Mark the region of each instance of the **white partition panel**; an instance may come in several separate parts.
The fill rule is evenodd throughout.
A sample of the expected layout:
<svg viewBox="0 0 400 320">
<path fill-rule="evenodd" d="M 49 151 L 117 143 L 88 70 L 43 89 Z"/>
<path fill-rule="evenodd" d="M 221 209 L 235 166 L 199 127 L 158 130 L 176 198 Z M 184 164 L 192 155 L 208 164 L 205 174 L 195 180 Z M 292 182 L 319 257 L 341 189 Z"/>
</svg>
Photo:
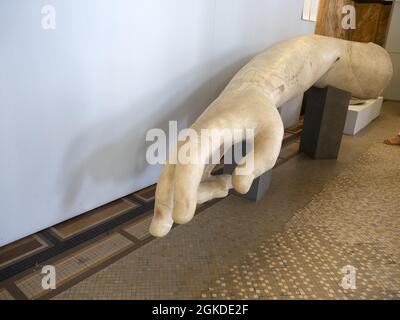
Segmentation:
<svg viewBox="0 0 400 320">
<path fill-rule="evenodd" d="M 295 35 L 313 32 L 314 24 L 301 20 L 303 1 L 259 0 L 84 0 L 2 0 L 0 6 L 0 246 L 70 218 L 156 182 L 160 168 L 148 165 L 145 160 L 145 134 L 149 128 L 167 128 L 168 120 L 179 120 L 180 127 L 186 127 L 202 112 L 223 87 L 231 76 L 253 55 L 275 41 Z M 43 30 L 41 22 L 43 5 L 53 5 L 56 13 L 56 30 Z"/>
</svg>

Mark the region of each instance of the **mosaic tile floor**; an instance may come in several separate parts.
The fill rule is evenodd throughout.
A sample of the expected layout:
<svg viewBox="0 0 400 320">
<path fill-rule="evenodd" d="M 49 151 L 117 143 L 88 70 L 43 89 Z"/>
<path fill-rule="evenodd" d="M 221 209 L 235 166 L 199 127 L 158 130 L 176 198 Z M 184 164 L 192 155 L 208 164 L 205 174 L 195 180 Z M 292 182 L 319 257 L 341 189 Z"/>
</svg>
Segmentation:
<svg viewBox="0 0 400 320">
<path fill-rule="evenodd" d="M 332 181 L 305 207 L 297 212 L 286 225 L 284 230 L 264 242 L 246 256 L 241 263 L 233 266 L 216 280 L 209 289 L 201 294 L 201 298 L 216 299 L 350 299 L 400 299 L 400 196 L 395 190 L 399 188 L 400 168 L 400 148 L 389 148 L 381 144 L 372 146 L 356 163 Z M 341 270 L 349 265 L 355 273 L 353 288 L 343 287 L 342 283 L 346 273 Z"/>
<path fill-rule="evenodd" d="M 256 204 L 234 196 L 202 206 L 191 224 L 176 227 L 165 239 L 152 239 L 147 230 L 154 202 L 154 187 L 147 188 L 76 218 L 0 249 L 0 299 L 247 299 L 399 299 L 399 213 L 400 205 L 397 196 L 399 170 L 399 151 L 380 144 L 383 139 L 397 132 L 400 118 L 400 104 L 385 102 L 382 116 L 356 137 L 343 137 L 341 155 L 337 161 L 312 161 L 304 155 L 298 155 L 298 144 L 299 127 L 290 128 L 285 135 L 285 142 L 277 166 L 274 170 L 271 187 L 265 198 Z M 56 266 L 58 273 L 57 290 L 44 290 L 41 286 L 41 267 L 48 264 Z M 344 275 L 341 270 L 346 264 L 355 267 L 357 290 L 345 290 L 341 286 Z"/>
<path fill-rule="evenodd" d="M 397 187 L 400 174 L 400 163 L 394 169 L 392 165 L 400 155 L 400 149 L 394 150 L 382 145 L 374 145 L 355 163 L 331 181 L 292 217 L 282 223 L 282 229 L 274 232 L 267 224 L 278 224 L 278 218 L 267 219 L 263 226 L 258 212 L 249 210 L 241 216 L 231 208 L 238 207 L 249 209 L 258 205 L 250 204 L 244 206 L 242 200 L 235 198 L 226 199 L 209 208 L 190 225 L 176 228 L 170 236 L 152 242 L 61 294 L 55 299 L 161 299 L 332 299 L 400 299 L 399 235 L 400 219 L 400 198 L 386 195 L 388 186 Z M 356 198 L 348 197 L 343 190 L 363 192 L 369 175 L 374 180 L 368 183 L 374 192 L 374 201 L 381 204 L 379 209 L 367 206 L 371 196 L 367 193 Z M 347 266 L 355 269 L 355 289 L 342 287 L 347 270 L 341 270 Z M 373 175 L 366 172 L 381 166 L 386 169 L 375 170 Z M 115 290 L 111 292 L 101 291 L 105 287 Z M 364 238 L 365 231 L 370 233 L 370 238 Z M 349 224 L 359 228 L 348 229 Z M 323 217 L 329 214 L 330 218 L 325 221 Z M 383 221 L 382 228 L 375 227 Z"/>
<path fill-rule="evenodd" d="M 344 137 L 338 161 L 313 161 L 302 155 L 293 158 L 274 170 L 271 188 L 265 198 L 258 203 L 251 203 L 232 195 L 208 208 L 191 223 L 177 228 L 165 238 L 152 241 L 99 272 L 60 294 L 54 299 L 279 299 L 400 299 L 398 248 L 400 216 L 398 191 L 400 172 L 400 150 L 382 145 L 383 139 L 398 130 L 400 115 L 399 104 L 385 103 L 384 114 L 368 128 L 355 137 Z M 344 287 L 344 280 L 352 279 L 353 271 L 356 289 Z M 348 265 L 349 270 L 341 270 Z"/>
<path fill-rule="evenodd" d="M 151 220 L 154 201 L 155 186 L 151 186 L 77 217 L 4 247 L 0 248 L 0 300 L 9 299 L 47 299 L 59 293 L 144 245 L 153 239 L 147 231 Z M 298 140 L 301 133 L 302 122 L 295 126 L 296 132 L 286 132 L 279 164 L 282 164 L 298 153 L 299 144 Z M 42 288 L 42 268 L 46 265 L 55 265 L 57 272 L 57 290 L 48 292 Z M 198 207 L 200 212 L 215 202 Z M 222 166 L 215 173 L 222 172 Z"/>
</svg>

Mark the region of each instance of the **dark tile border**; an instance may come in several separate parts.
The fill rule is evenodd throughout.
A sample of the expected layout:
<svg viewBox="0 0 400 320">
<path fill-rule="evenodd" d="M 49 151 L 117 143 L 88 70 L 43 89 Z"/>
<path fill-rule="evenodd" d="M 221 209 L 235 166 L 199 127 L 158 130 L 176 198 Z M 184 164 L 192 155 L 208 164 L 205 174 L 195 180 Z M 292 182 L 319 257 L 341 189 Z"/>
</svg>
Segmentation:
<svg viewBox="0 0 400 320">
<path fill-rule="evenodd" d="M 60 240 L 48 230 L 41 231 L 39 234 L 49 242 L 53 244 L 53 246 L 39 253 L 17 262 L 0 270 L 0 283 L 28 269 L 41 264 L 46 261 L 51 259 L 64 252 L 74 248 L 86 242 L 112 230 L 124 223 L 129 221 L 146 212 L 153 209 L 154 201 L 153 201 L 136 208 L 134 208 L 119 216 L 98 225 L 65 241 Z"/>
<path fill-rule="evenodd" d="M 132 246 L 119 253 L 97 266 L 84 272 L 55 290 L 43 295 L 38 299 L 49 299 L 57 295 L 88 277 L 96 273 L 130 253 L 150 242 L 155 238 L 151 236 L 142 240 L 138 239 L 131 235 L 127 235 L 122 229 L 124 226 L 142 218 L 147 213 L 153 210 L 154 206 L 154 200 L 146 202 L 139 197 L 135 196 L 135 193 L 122 197 L 128 201 L 135 202 L 139 206 L 127 210 L 122 214 L 101 223 L 70 238 L 63 241 L 52 232 L 50 228 L 42 231 L 36 234 L 50 244 L 48 248 L 31 256 L 22 259 L 12 264 L 0 269 L 0 286 L 7 290 L 15 299 L 28 299 L 20 289 L 13 282 L 46 263 L 50 263 L 72 253 L 81 247 L 100 240 L 112 232 L 118 232 L 132 242 Z M 282 144 L 295 143 L 296 138 L 300 137 L 301 133 L 292 133 L 284 139 Z M 217 203 L 220 199 L 216 199 L 199 207 L 197 214 Z M 220 166 L 213 174 L 215 175 L 222 174 L 224 166 Z M 280 161 L 278 167 L 295 156 Z M 177 227 L 175 224 L 173 228 Z"/>
</svg>

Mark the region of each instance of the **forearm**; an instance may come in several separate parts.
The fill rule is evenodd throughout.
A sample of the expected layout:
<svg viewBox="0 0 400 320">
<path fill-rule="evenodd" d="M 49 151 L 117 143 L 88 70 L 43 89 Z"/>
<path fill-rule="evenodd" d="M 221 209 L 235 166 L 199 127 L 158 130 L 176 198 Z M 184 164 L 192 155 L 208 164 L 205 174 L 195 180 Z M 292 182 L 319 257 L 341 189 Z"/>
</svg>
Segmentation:
<svg viewBox="0 0 400 320">
<path fill-rule="evenodd" d="M 293 98 L 303 93 L 314 85 L 322 87 L 330 85 L 352 92 L 353 96 L 364 99 L 377 97 L 389 83 L 393 72 L 393 68 L 389 56 L 383 48 L 373 44 L 358 43 L 337 39 L 313 35 L 308 35 L 284 41 L 269 48 L 254 58 L 236 74 L 222 94 L 229 92 L 239 92 L 252 86 L 260 88 L 264 93 L 278 107 Z"/>
</svg>

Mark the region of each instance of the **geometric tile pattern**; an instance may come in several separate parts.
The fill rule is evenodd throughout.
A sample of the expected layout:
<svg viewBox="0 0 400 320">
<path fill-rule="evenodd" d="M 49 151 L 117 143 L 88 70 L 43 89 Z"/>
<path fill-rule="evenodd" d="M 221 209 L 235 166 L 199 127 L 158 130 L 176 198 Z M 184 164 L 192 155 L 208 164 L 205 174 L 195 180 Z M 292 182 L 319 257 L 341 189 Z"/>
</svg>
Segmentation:
<svg viewBox="0 0 400 320">
<path fill-rule="evenodd" d="M 119 234 L 113 234 L 100 241 L 86 247 L 58 261 L 53 264 L 56 271 L 56 280 L 57 286 L 61 286 L 66 282 L 89 269 L 94 267 L 131 246 L 133 243 L 126 238 Z M 30 299 L 35 299 L 48 292 L 42 288 L 42 282 L 43 276 L 40 269 L 17 281 L 16 284 L 21 291 Z"/>
<path fill-rule="evenodd" d="M 98 225 L 113 218 L 122 214 L 129 210 L 136 208 L 139 205 L 123 199 L 119 199 L 103 206 L 99 208 L 95 209 L 75 218 L 66 221 L 51 228 L 52 231 L 57 234 L 60 238 L 64 240 L 69 238 L 88 229 Z"/>
<path fill-rule="evenodd" d="M 9 294 L 7 290 L 3 289 L 0 288 L 0 301 L 3 300 L 14 300 L 14 299 L 11 294 Z"/>
<path fill-rule="evenodd" d="M 293 134 L 300 135 L 302 132 L 304 124 L 304 117 L 302 116 L 299 121 L 298 123 L 293 126 L 286 129 L 285 128 L 285 132 L 289 134 Z"/>
<path fill-rule="evenodd" d="M 26 257 L 30 256 L 43 250 L 50 246 L 38 235 L 34 235 L 22 239 L 15 242 L 9 245 L 0 248 L 0 268 L 9 265 Z"/>
<path fill-rule="evenodd" d="M 397 207 L 398 185 L 392 181 L 394 176 L 398 176 L 399 158 L 398 149 L 382 149 L 380 145 L 372 148 L 358 162 L 354 163 L 357 155 L 374 141 L 382 141 L 397 125 L 398 108 L 390 117 L 383 116 L 357 137 L 344 137 L 340 156 L 337 161 L 312 161 L 302 155 L 277 170 L 268 194 L 258 203 L 253 203 L 231 196 L 212 207 L 190 224 L 176 228 L 166 238 L 153 240 L 140 247 L 57 295 L 56 299 L 152 299 L 235 298 L 242 299 L 248 297 L 263 299 L 370 299 L 374 298 L 399 299 L 398 261 L 396 257 L 397 225 L 399 217 L 393 209 Z M 356 268 L 356 289 L 345 289 L 340 286 L 344 276 L 340 269 L 346 265 L 351 265 Z M 124 230 L 119 230 L 136 244 L 140 240 Z M 284 161 L 285 150 L 292 149 L 284 145 L 279 159 Z M 129 199 L 146 203 L 145 199 L 132 195 Z M 295 136 L 289 136 L 286 132 L 285 139 L 295 140 Z M 131 226 L 127 221 L 121 228 Z M 360 206 L 360 215 L 354 210 Z M 137 216 L 133 221 L 142 222 Z M 374 230 L 380 227 L 385 223 L 379 232 Z M 384 190 L 387 183 L 392 186 Z"/>
<path fill-rule="evenodd" d="M 149 202 L 154 200 L 155 198 L 155 189 L 156 188 L 150 187 L 143 189 L 135 193 L 134 196 L 145 202 Z"/>
<path fill-rule="evenodd" d="M 2 281 L 12 278 L 25 271 L 33 268 L 38 265 L 43 265 L 46 261 L 77 247 L 87 242 L 110 232 L 114 231 L 124 224 L 135 220 L 140 215 L 142 215 L 152 209 L 152 203 L 144 204 L 138 203 L 131 199 L 122 198 L 107 204 L 40 232 L 32 236 L 23 239 L 0 248 L 0 286 Z"/>
<path fill-rule="evenodd" d="M 276 167 L 291 159 L 299 153 L 300 145 L 300 137 L 303 129 L 304 123 L 304 119 L 305 118 L 301 117 L 299 123 L 289 128 L 285 129 L 284 138 L 284 142 L 281 149 L 276 165 Z"/>
<path fill-rule="evenodd" d="M 399 264 L 396 257 L 397 247 L 393 245 L 398 239 L 397 225 L 400 220 L 397 210 L 399 206 L 397 197 L 389 196 L 397 186 L 395 178 L 398 174 L 400 149 L 387 149 L 381 145 L 375 145 L 355 163 L 340 171 L 342 173 L 316 192 L 311 202 L 305 202 L 274 233 L 262 232 L 265 227 L 252 224 L 266 225 L 268 220 L 273 225 L 277 218 L 266 215 L 274 204 L 268 200 L 268 195 L 263 199 L 260 214 L 254 219 L 250 218 L 259 205 L 231 197 L 210 208 L 206 214 L 200 216 L 192 223 L 175 229 L 165 238 L 153 241 L 58 295 L 58 299 L 205 299 L 399 299 Z M 347 265 L 354 266 L 356 273 L 356 289 L 346 289 L 341 286 L 345 275 L 341 269 Z M 362 197 L 363 192 L 369 196 L 365 186 L 371 188 L 379 206 L 369 210 L 367 203 L 376 201 L 370 197 Z M 391 221 L 377 235 L 373 234 L 381 221 Z M 341 230 L 348 224 L 358 224 L 359 230 Z M 283 202 L 278 205 L 281 212 L 286 211 L 287 206 Z M 299 162 L 313 167 L 310 160 Z M 233 215 L 237 216 L 233 224 L 228 222 Z M 364 208 L 358 214 L 354 208 Z M 370 232 L 371 237 L 360 237 Z M 369 169 L 379 174 L 369 174 Z M 238 211 L 245 213 L 241 218 Z M 222 232 L 228 227 L 230 232 Z M 243 245 L 244 240 L 251 245 Z M 341 191 L 346 189 L 350 195 Z M 235 206 L 241 207 L 235 212 Z M 254 223 L 245 223 L 244 219 Z M 136 231 L 145 229 L 132 228 Z M 391 188 L 382 187 L 389 184 Z M 272 186 L 271 193 L 275 192 Z"/>
<path fill-rule="evenodd" d="M 149 237 L 150 236 L 149 229 L 150 224 L 152 219 L 152 215 L 151 215 L 147 217 L 124 228 L 125 231 L 135 237 L 141 240 L 143 240 Z"/>
<path fill-rule="evenodd" d="M 245 256 L 241 264 L 232 266 L 229 273 L 224 274 L 217 279 L 207 291 L 201 293 L 200 298 L 215 299 L 400 299 L 400 197 L 398 191 L 400 172 L 400 148 L 395 149 L 381 144 L 372 146 L 357 162 L 325 186 L 322 192 L 314 196 L 313 200 L 296 214 L 287 224 L 284 230 L 266 241 L 255 250 Z M 349 265 L 355 268 L 355 289 L 344 289 L 341 284 L 345 276 L 341 268 Z"/>
<path fill-rule="evenodd" d="M 324 189 L 324 193 L 314 198 L 307 207 L 297 213 L 293 219 L 294 223 L 298 222 L 308 225 L 329 227 L 337 236 L 341 240 L 355 244 L 360 243 L 376 243 L 388 254 L 390 254 L 396 263 L 400 263 L 400 199 L 398 191 L 400 172 L 400 167 L 396 165 L 400 154 L 400 148 L 393 148 L 379 144 L 370 149 L 368 153 L 359 158 L 358 163 L 337 178 L 334 183 L 328 183 Z"/>
</svg>

